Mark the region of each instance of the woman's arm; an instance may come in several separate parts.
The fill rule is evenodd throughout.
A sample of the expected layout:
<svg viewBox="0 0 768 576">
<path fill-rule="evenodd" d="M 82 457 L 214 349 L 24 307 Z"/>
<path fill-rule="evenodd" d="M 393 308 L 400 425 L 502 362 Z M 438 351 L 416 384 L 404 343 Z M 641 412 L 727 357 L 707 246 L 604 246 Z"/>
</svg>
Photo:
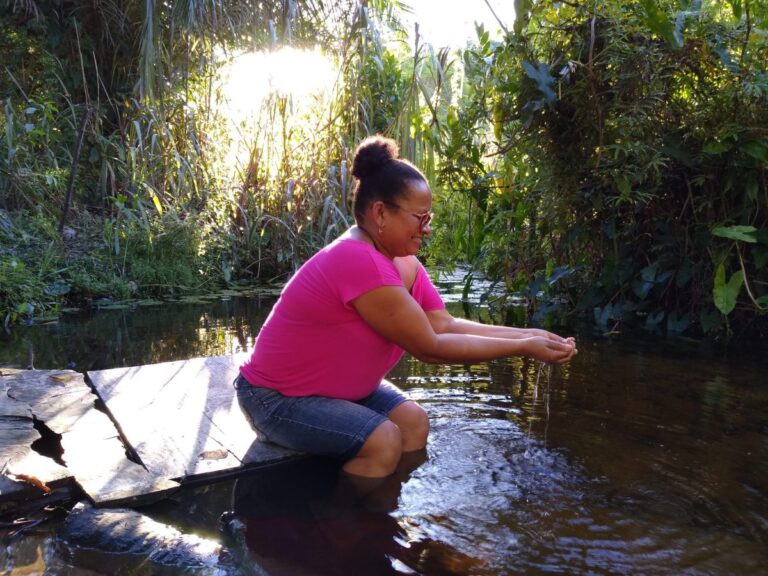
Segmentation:
<svg viewBox="0 0 768 576">
<path fill-rule="evenodd" d="M 519 328 L 489 325 L 469 320 L 454 318 L 445 308 L 426 312 L 430 323 L 436 333 L 441 334 L 451 333 L 458 334 L 470 334 L 493 337 L 513 339 L 527 338 L 538 336 L 560 341 L 561 337 L 545 330 L 530 328 Z M 410 293 L 414 294 L 411 289 L 416 281 L 430 286 L 421 289 L 436 291 L 423 267 L 415 256 L 407 257 L 397 258 L 393 261 L 399 272 L 404 284 Z"/>
<path fill-rule="evenodd" d="M 351 302 L 369 325 L 384 337 L 396 343 L 420 360 L 432 363 L 442 363 L 482 361 L 509 356 L 528 356 L 545 362 L 556 363 L 568 362 L 575 353 L 575 343 L 570 339 L 525 332 L 513 328 L 488 326 L 468 321 L 460 322 L 444 311 L 425 313 L 404 287 L 384 286 L 365 293 Z"/>
<path fill-rule="evenodd" d="M 484 324 L 475 321 L 455 318 L 445 309 L 425 312 L 435 332 L 440 333 L 471 334 L 512 339 L 528 338 L 535 336 L 539 336 L 556 340 L 563 340 L 559 336 L 545 330 L 533 328 L 521 328 Z"/>
</svg>

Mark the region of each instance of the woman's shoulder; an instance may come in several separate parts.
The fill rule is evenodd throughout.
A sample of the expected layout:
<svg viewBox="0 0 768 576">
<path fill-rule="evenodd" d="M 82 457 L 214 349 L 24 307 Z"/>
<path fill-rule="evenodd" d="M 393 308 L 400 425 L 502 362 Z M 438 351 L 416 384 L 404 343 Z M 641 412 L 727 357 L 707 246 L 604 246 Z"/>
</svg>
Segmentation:
<svg viewBox="0 0 768 576">
<path fill-rule="evenodd" d="M 341 257 L 376 253 L 375 248 L 369 244 L 365 242 L 346 235 L 344 235 L 337 238 L 323 248 L 323 252 Z"/>
<path fill-rule="evenodd" d="M 358 274 L 378 271 L 387 275 L 394 272 L 396 268 L 390 260 L 381 254 L 372 246 L 364 241 L 342 236 L 333 241 L 319 252 L 323 255 L 318 263 L 323 267 L 341 268 L 352 274 Z"/>
<path fill-rule="evenodd" d="M 410 291 L 417 278 L 418 273 L 421 268 L 421 264 L 416 256 L 411 255 L 407 256 L 394 258 L 393 262 L 401 277 L 406 288 Z"/>
</svg>

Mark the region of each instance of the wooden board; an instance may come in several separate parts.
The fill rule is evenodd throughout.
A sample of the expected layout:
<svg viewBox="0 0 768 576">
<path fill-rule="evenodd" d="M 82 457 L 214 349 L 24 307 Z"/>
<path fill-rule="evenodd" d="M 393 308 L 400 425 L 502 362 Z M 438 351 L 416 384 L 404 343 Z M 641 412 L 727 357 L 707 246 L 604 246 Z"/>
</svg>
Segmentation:
<svg viewBox="0 0 768 576">
<path fill-rule="evenodd" d="M 232 383 L 245 356 L 235 355 L 193 359 L 142 366 L 89 372 L 87 376 L 113 416 L 127 440 L 149 472 L 157 477 L 172 478 L 183 482 L 230 475 L 245 466 L 269 464 L 296 457 L 297 453 L 260 440 L 240 410 Z"/>
<path fill-rule="evenodd" d="M 132 502 L 138 496 L 149 494 L 157 495 L 178 488 L 178 483 L 150 474 L 140 465 L 126 458 L 126 448 L 108 415 L 95 408 L 97 398 L 85 382 L 82 374 L 73 371 L 21 370 L 2 369 L 0 377 L 0 424 L 2 428 L 0 438 L 0 466 L 13 475 L 24 474 L 36 477 L 46 484 L 66 478 L 73 478 L 97 505 Z M 64 467 L 51 458 L 38 454 L 30 445 L 41 436 L 34 428 L 33 417 L 41 422 L 54 433 L 61 436 Z"/>
</svg>

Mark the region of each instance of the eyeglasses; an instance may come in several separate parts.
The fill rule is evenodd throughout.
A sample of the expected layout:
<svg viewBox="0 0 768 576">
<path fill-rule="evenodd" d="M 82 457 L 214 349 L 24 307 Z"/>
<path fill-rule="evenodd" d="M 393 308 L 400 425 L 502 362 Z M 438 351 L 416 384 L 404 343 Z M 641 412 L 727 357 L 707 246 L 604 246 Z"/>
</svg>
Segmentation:
<svg viewBox="0 0 768 576">
<path fill-rule="evenodd" d="M 384 204 L 388 205 L 388 206 L 402 210 L 418 219 L 419 221 L 419 228 L 423 229 L 428 226 L 433 218 L 434 214 L 433 212 L 418 213 L 414 213 L 406 210 L 400 206 L 394 203 L 384 201 Z"/>
</svg>

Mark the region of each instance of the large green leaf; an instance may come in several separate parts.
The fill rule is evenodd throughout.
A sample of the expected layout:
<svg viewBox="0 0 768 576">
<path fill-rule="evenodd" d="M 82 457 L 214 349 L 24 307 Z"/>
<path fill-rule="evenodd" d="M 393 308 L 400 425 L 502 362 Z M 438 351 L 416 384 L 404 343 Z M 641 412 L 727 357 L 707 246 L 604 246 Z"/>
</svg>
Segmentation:
<svg viewBox="0 0 768 576">
<path fill-rule="evenodd" d="M 731 6 L 735 18 L 738 22 L 741 18 L 742 12 L 742 0 L 728 0 L 728 2 Z"/>
<path fill-rule="evenodd" d="M 754 235 L 757 231 L 756 227 L 743 225 L 736 225 L 732 226 L 718 226 L 711 231 L 713 235 L 739 241 L 750 243 L 756 243 L 757 239 Z"/>
<path fill-rule="evenodd" d="M 532 4 L 531 0 L 514 0 L 515 12 L 516 18 L 515 16 L 514 29 L 516 34 L 520 35 L 528 24 L 529 18 L 529 12 Z"/>
<path fill-rule="evenodd" d="M 551 74 L 548 65 L 543 62 L 538 62 L 534 65 L 527 61 L 523 61 L 523 67 L 528 77 L 535 81 L 539 90 L 545 97 L 547 103 L 551 104 L 555 102 L 556 96 L 554 89 L 554 79 Z"/>
<path fill-rule="evenodd" d="M 714 281 L 713 294 L 714 304 L 722 314 L 727 316 L 735 307 L 738 295 L 744 282 L 744 276 L 742 270 L 736 271 L 726 283 L 725 278 L 725 268 L 722 263 L 717 268 Z"/>
<path fill-rule="evenodd" d="M 762 141 L 754 140 L 749 140 L 742 145 L 742 149 L 748 154 L 760 162 L 768 164 L 768 148 Z"/>
<path fill-rule="evenodd" d="M 645 20 L 651 31 L 665 39 L 670 46 L 676 49 L 680 49 L 683 43 L 680 28 L 680 24 L 676 25 L 671 21 L 666 13 L 652 0 L 640 0 L 646 15 Z"/>
<path fill-rule="evenodd" d="M 721 154 L 726 151 L 730 149 L 730 144 L 726 142 L 716 140 L 712 140 L 703 146 L 702 150 L 704 153 L 716 155 Z"/>
</svg>

